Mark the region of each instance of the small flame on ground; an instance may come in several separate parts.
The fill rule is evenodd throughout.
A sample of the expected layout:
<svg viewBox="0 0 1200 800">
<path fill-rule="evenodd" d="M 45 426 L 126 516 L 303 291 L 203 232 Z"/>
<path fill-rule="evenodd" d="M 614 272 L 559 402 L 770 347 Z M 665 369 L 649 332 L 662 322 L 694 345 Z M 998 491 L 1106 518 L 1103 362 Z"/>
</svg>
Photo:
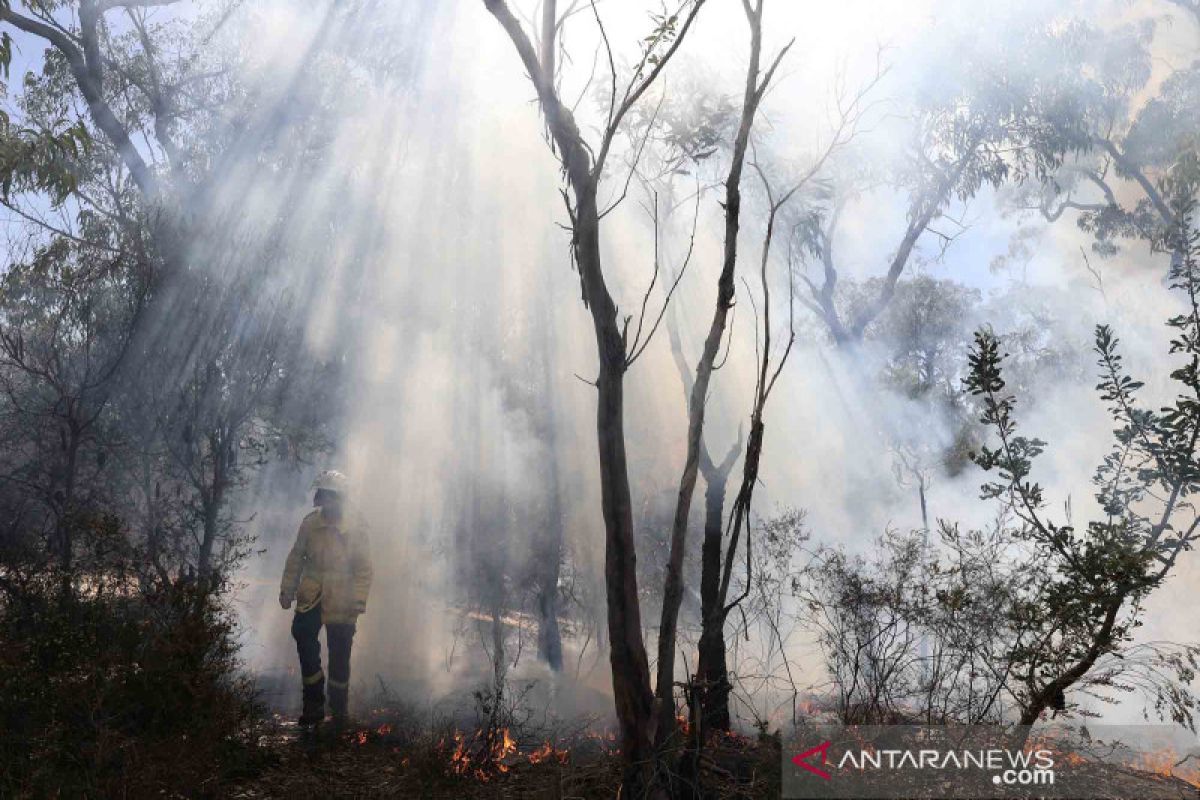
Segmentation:
<svg viewBox="0 0 1200 800">
<path fill-rule="evenodd" d="M 538 764 L 555 758 L 561 764 L 565 764 L 569 757 L 569 751 L 565 750 L 557 750 L 547 739 L 541 747 L 528 754 L 528 759 L 531 764 Z"/>
<path fill-rule="evenodd" d="M 480 730 L 469 736 L 456 730 L 449 741 L 443 739 L 439 744 L 439 749 L 447 750 L 452 742 L 453 748 L 449 757 L 449 770 L 453 774 L 471 777 L 482 782 L 507 774 L 520 760 L 519 744 L 507 727 L 490 733 Z M 569 751 L 557 749 L 551 742 L 545 741 L 542 745 L 525 756 L 525 760 L 532 765 L 554 761 L 564 765 L 569 757 Z"/>
</svg>

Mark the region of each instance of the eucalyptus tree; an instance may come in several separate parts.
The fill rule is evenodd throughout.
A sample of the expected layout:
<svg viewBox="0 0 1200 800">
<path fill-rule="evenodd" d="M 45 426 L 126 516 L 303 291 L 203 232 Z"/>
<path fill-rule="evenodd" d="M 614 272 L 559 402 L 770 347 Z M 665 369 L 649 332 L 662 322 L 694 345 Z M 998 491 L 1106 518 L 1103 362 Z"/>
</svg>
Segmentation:
<svg viewBox="0 0 1200 800">
<path fill-rule="evenodd" d="M 212 41 L 237 7 L 221 7 L 192 19 L 154 12 L 170 2 L 74 2 L 3 4 L 0 23 L 46 41 L 45 54 L 10 92 L 0 141 L 2 201 L 15 225 L 24 225 L 36 250 L 59 259 L 61 275 L 43 282 L 38 294 L 45 310 L 71 303 L 91 313 L 105 307 L 105 280 L 121 279 L 127 300 L 137 306 L 122 317 L 129 330 L 106 333 L 108 347 L 122 346 L 100 388 L 88 383 L 88 399 L 103 398 L 119 436 L 122 468 L 109 473 L 127 477 L 129 496 L 116 511 L 144 521 L 145 555 L 161 577 L 169 564 L 208 575 L 220 540 L 232 530 L 229 505 L 247 474 L 279 441 L 282 387 L 296 388 L 298 346 L 286 309 L 291 301 L 266 279 L 282 252 L 280 236 L 294 210 L 285 204 L 252 235 L 231 221 L 217 194 L 237 167 L 262 170 L 276 165 L 274 105 L 251 99 L 233 63 L 236 55 Z M 42 326 L 58 350 L 70 344 L 68 326 Z M 87 349 L 93 371 L 99 370 L 101 347 Z M 11 274 L 10 281 L 25 280 L 35 274 L 27 270 Z M 297 116 L 309 108 L 292 98 Z M 213 112 L 223 102 L 228 113 Z"/>
<path fill-rule="evenodd" d="M 703 455 L 706 462 L 706 476 L 712 479 L 714 492 L 709 503 L 715 502 L 718 491 L 723 501 L 723 488 L 718 490 L 718 476 L 729 469 L 718 470 L 708 455 L 702 438 L 710 384 L 734 300 L 742 201 L 741 180 L 752 128 L 762 100 L 780 63 L 790 47 L 790 43 L 779 51 L 765 71 L 761 71 L 763 0 L 744 4 L 751 39 L 740 120 L 733 140 L 728 171 L 724 184 L 724 249 L 713 314 L 695 371 L 682 370 L 689 389 L 688 409 L 687 450 L 680 480 L 672 527 L 659 633 L 656 695 L 659 703 L 658 736 L 660 744 L 668 740 L 674 729 L 675 711 L 674 701 L 676 637 L 679 612 L 683 594 L 683 570 L 688 524 L 696 481 Z M 705 550 L 710 559 L 702 562 L 711 571 L 711 544 L 706 539 Z M 705 585 L 702 565 L 702 604 L 708 597 L 703 591 Z M 699 679 L 706 686 L 706 675 L 700 674 Z"/>
<path fill-rule="evenodd" d="M 560 97 L 557 62 L 560 22 L 554 1 L 544 3 L 538 48 L 504 0 L 484 0 L 484 5 L 508 35 L 533 86 L 570 193 L 563 192 L 570 221 L 572 258 L 580 276 L 583 301 L 592 319 L 600 372 L 594 383 L 597 393 L 597 439 L 606 548 L 605 570 L 610 652 L 615 705 L 622 736 L 622 754 L 627 766 L 624 782 L 626 793 L 637 797 L 649 786 L 655 718 L 648 660 L 642 633 L 636 571 L 635 540 L 624 431 L 624 376 L 648 342 L 658 321 L 644 328 L 644 313 L 631 333 L 629 316 L 622 324 L 609 286 L 601 253 L 602 215 L 598 191 L 615 140 L 625 118 L 656 82 L 683 42 L 703 4 L 702 0 L 682 4 L 673 12 L 654 17 L 652 31 L 644 40 L 629 79 L 619 80 L 613 60 L 609 58 L 611 77 L 608 107 L 595 145 L 586 141 L 570 105 Z M 600 23 L 601 33 L 607 47 L 607 35 Z"/>
<path fill-rule="evenodd" d="M 1038 82 L 1023 90 L 1029 98 L 1029 126 L 1042 132 L 1031 144 L 1059 166 L 1015 195 L 1015 205 L 1038 212 L 1049 223 L 1067 217 L 1092 236 L 1094 250 L 1105 257 L 1115 254 L 1123 241 L 1140 241 L 1177 264 L 1184 254 L 1172 249 L 1171 231 L 1179 220 L 1161 181 L 1171 175 L 1196 174 L 1200 144 L 1194 122 L 1200 91 L 1200 20 L 1173 20 L 1192 33 L 1195 46 L 1188 62 L 1176 65 L 1159 56 L 1163 29 L 1172 22 L 1153 18 L 1115 25 L 1073 17 L 1036 26 L 1023 35 L 1022 52 L 1038 70 Z M 1187 2 L 1174 4 L 1186 11 Z M 1166 65 L 1167 75 L 1156 75 Z"/>
<path fill-rule="evenodd" d="M 1077 107 L 1077 92 L 1088 71 L 1079 68 L 1079 52 L 1064 53 L 1062 43 L 1050 58 L 1043 47 L 1057 23 L 1038 21 L 1016 31 L 997 21 L 995 29 L 977 25 L 978 16 L 971 16 L 967 29 L 937 30 L 921 41 L 923 60 L 903 91 L 888 99 L 893 108 L 880 123 L 891 141 L 882 154 L 868 150 L 842 158 L 827 175 L 827 193 L 821 214 L 811 217 L 804 234 L 811 249 L 820 256 L 798 277 L 799 301 L 816 315 L 837 345 L 857 345 L 873 321 L 892 303 L 903 276 L 911 275 L 924 247 L 933 259 L 941 259 L 969 226 L 964 209 L 992 191 L 1054 184 L 1069 153 L 1077 148 L 1077 123 L 1065 117 Z M 847 224 L 876 228 L 878 220 L 861 218 L 862 199 L 872 195 L 901 195 L 906 210 L 902 229 L 881 257 L 869 284 L 861 283 L 855 291 L 845 291 L 844 237 Z M 1038 4 L 1039 14 L 1050 17 L 1057 6 Z"/>
<path fill-rule="evenodd" d="M 806 269 L 799 274 L 798 301 L 817 315 L 837 345 L 855 345 L 861 342 L 867 329 L 891 303 L 920 243 L 932 240 L 940 250 L 949 246 L 963 229 L 963 222 L 954 215 L 952 205 L 969 201 L 985 186 L 998 186 L 1026 167 L 1012 159 L 1010 151 L 1013 135 L 1014 110 L 1005 102 L 998 102 L 968 85 L 946 97 L 916 105 L 912 113 L 912 147 L 883 175 L 872 174 L 878 171 L 842 168 L 828 176 L 827 199 L 822 213 L 811 217 L 801 229 L 807 245 L 817 254 L 815 269 Z M 848 302 L 840 283 L 844 268 L 839 262 L 837 241 L 848 215 L 854 214 L 854 201 L 881 186 L 907 195 L 906 223 L 894 247 L 882 260 L 881 276 L 860 285 L 854 304 Z"/>
<path fill-rule="evenodd" d="M 132 333 L 143 307 L 146 288 L 136 268 L 136 259 L 119 252 L 97 260 L 92 249 L 60 237 L 35 247 L 26 260 L 11 261 L 0 285 L 0 387 L 3 391 L 7 445 L 0 470 L 5 487 L 35 504 L 30 513 L 16 515 L 25 530 L 16 534 L 36 532 L 46 538 L 47 552 L 54 554 L 58 566 L 67 575 L 74 569 L 78 533 L 111 507 L 119 489 L 110 484 L 121 439 L 111 410 L 118 393 L 115 379 L 128 357 Z"/>
</svg>

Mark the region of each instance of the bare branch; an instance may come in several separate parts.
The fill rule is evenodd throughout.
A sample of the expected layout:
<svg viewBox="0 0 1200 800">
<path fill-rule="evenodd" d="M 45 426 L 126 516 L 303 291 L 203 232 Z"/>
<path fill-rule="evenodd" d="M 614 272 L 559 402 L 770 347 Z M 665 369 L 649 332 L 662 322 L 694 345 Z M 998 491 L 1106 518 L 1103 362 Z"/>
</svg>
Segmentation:
<svg viewBox="0 0 1200 800">
<path fill-rule="evenodd" d="M 686 0 L 680 7 L 680 11 L 690 2 L 692 7 L 667 51 L 662 55 L 649 73 L 639 84 L 635 82 L 651 53 L 651 47 L 647 49 L 634 73 L 631 85 L 627 89 L 620 105 L 610 117 L 596 160 L 595 169 L 597 173 L 601 172 L 609 151 L 613 139 L 625 115 L 656 80 L 682 44 L 687 33 L 706 0 Z"/>
</svg>

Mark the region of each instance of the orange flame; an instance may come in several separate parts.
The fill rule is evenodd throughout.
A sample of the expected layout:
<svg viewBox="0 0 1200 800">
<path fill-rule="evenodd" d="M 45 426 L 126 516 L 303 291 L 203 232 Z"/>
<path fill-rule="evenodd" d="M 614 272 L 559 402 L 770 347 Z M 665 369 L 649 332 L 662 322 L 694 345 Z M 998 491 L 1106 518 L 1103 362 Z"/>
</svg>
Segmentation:
<svg viewBox="0 0 1200 800">
<path fill-rule="evenodd" d="M 528 754 L 529 763 L 534 765 L 555 759 L 561 764 L 565 764 L 569 756 L 569 751 L 565 750 L 557 750 L 547 739 L 541 747 Z"/>
</svg>

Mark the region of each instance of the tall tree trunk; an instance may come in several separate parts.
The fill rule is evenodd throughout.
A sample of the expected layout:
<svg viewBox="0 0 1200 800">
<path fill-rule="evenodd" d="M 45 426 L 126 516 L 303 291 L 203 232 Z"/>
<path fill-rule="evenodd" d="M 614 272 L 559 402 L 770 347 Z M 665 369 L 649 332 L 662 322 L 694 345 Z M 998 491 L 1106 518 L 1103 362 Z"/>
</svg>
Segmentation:
<svg viewBox="0 0 1200 800">
<path fill-rule="evenodd" d="M 687 452 L 680 480 L 672 528 L 658 641 L 658 664 L 656 690 L 659 709 L 657 745 L 667 744 L 675 729 L 674 680 L 678 617 L 683 593 L 682 571 L 686 547 L 688 520 L 701 457 L 705 409 L 712 373 L 734 299 L 734 285 L 741 206 L 740 184 L 750 132 L 761 99 L 787 47 L 776 58 L 760 83 L 759 72 L 761 43 L 762 0 L 755 7 L 745 6 L 751 34 L 751 51 L 745 82 L 741 119 L 733 145 L 731 163 L 725 183 L 725 235 L 722 268 L 718 278 L 715 308 L 690 390 L 688 413 Z"/>
<path fill-rule="evenodd" d="M 556 436 L 552 433 L 548 446 L 551 452 L 547 485 L 548 493 L 548 509 L 542 534 L 534 549 L 537 592 L 538 633 L 537 646 L 538 657 L 546 663 L 553 672 L 558 673 L 563 669 L 562 645 L 558 619 L 559 613 L 558 588 L 563 552 L 563 515 Z"/>
<path fill-rule="evenodd" d="M 696 776 L 698 767 L 696 750 L 706 739 L 708 729 L 730 730 L 730 717 L 728 710 L 728 684 L 723 626 L 717 627 L 707 621 L 714 620 L 720 580 L 725 501 L 728 478 L 742 447 L 741 433 L 720 464 L 713 463 L 705 441 L 701 440 L 700 457 L 700 471 L 706 482 L 704 528 L 701 559 L 701 614 L 702 628 L 693 696 L 689 705 L 690 725 L 688 755 L 681 767 L 682 774 Z M 685 357 L 675 314 L 670 314 L 666 321 L 672 352 L 685 389 L 685 397 L 690 397 L 693 384 L 692 374 Z M 702 709 L 713 709 L 708 718 L 702 715 Z"/>
<path fill-rule="evenodd" d="M 930 530 L 927 503 L 925 481 L 922 475 L 918 475 L 917 478 L 921 518 L 926 543 Z"/>
<path fill-rule="evenodd" d="M 750 429 L 743 462 L 743 476 L 732 510 L 729 542 L 725 554 L 715 598 L 703 622 L 710 636 L 723 635 L 725 617 L 750 593 L 751 547 L 750 516 L 754 491 L 757 485 L 764 435 L 764 409 L 795 342 L 793 311 L 794 293 L 789 280 L 789 334 L 786 345 L 772 368 L 770 284 L 767 277 L 770 252 L 775 222 L 780 208 L 789 201 L 809 178 L 805 178 L 776 199 L 764 172 L 759 171 L 770 206 L 762 245 L 759 271 L 761 286 L 761 327 L 756 333 L 756 341 L 761 343 L 758 359 L 758 372 L 750 418 Z M 746 583 L 740 596 L 727 604 L 735 559 L 743 527 L 746 535 Z M 727 714 L 727 692 L 723 692 L 715 699 L 724 702 Z M 712 713 L 702 706 L 702 716 Z M 761 24 L 761 3 L 758 12 Z"/>
<path fill-rule="evenodd" d="M 507 665 L 505 649 L 505 639 L 503 625 L 503 605 L 498 592 L 492 599 L 490 606 L 492 641 L 493 683 L 490 714 L 485 734 L 489 745 L 488 751 L 489 755 L 496 750 L 491 746 L 499 735 L 504 723 L 503 714 L 504 697 L 506 689 L 506 679 Z"/>
<path fill-rule="evenodd" d="M 599 148 L 592 149 L 582 137 L 570 108 L 561 102 L 556 89 L 553 59 L 556 22 L 552 13 L 542 15 L 542 59 L 504 0 L 484 0 L 484 5 L 509 36 L 537 92 L 538 100 L 575 202 L 571 213 L 572 249 L 581 281 L 583 300 L 591 314 L 598 358 L 597 397 L 597 439 L 602 509 L 605 526 L 605 577 L 611 666 L 616 713 L 622 734 L 622 754 L 626 762 L 621 796 L 640 799 L 652 785 L 653 695 L 640 617 L 631 497 L 623 427 L 623 379 L 629 364 L 625 338 L 604 276 L 600 250 L 600 215 L 597 205 L 597 185 L 604 172 L 605 158 L 626 114 L 652 85 L 683 42 L 704 0 L 695 0 L 667 48 L 648 63 L 645 74 L 636 76 L 622 98 L 615 96 Z"/>
<path fill-rule="evenodd" d="M 622 752 L 630 768 L 625 786 L 636 791 L 645 787 L 647 776 L 642 774 L 651 756 L 653 698 L 647 655 L 641 631 L 640 607 L 636 579 L 636 558 L 631 496 L 625 447 L 623 411 L 623 382 L 626 366 L 626 353 L 615 306 L 602 279 L 599 245 L 599 222 L 594 187 L 577 194 L 576 228 L 576 258 L 591 313 L 599 360 L 599 375 L 597 381 L 597 432 L 602 507 L 606 536 L 605 575 L 614 699 L 622 734 Z"/>
<path fill-rule="evenodd" d="M 56 535 L 59 552 L 60 564 L 64 573 L 70 573 L 73 567 L 73 521 L 78 464 L 78 457 L 81 440 L 80 431 L 74 420 L 70 420 L 64 442 L 66 453 L 63 478 L 63 497 L 56 525 Z"/>
<path fill-rule="evenodd" d="M 730 686 L 728 679 L 723 617 L 719 615 L 718 602 L 724 517 L 723 512 L 731 459 L 727 459 L 725 464 L 706 472 L 707 487 L 705 497 L 705 525 L 702 549 L 701 582 L 701 615 L 702 625 L 697 666 L 700 718 L 691 722 L 699 726 L 702 740 L 710 730 L 729 731 L 731 723 L 728 701 Z M 740 441 L 734 452 L 740 450 Z"/>
<path fill-rule="evenodd" d="M 556 674 L 563 670 L 562 643 L 558 620 L 559 610 L 558 585 L 563 555 L 564 520 L 561 492 L 556 399 L 551 387 L 553 373 L 549 342 L 541 345 L 542 375 L 548 405 L 546 447 L 548 452 L 547 469 L 547 510 L 546 519 L 533 549 L 534 569 L 537 592 L 538 636 L 538 655 Z M 549 299 L 542 304 L 544 318 L 541 323 L 550 329 Z"/>
<path fill-rule="evenodd" d="M 202 539 L 198 557 L 197 568 L 198 577 L 202 582 L 208 580 L 212 571 L 212 556 L 217 536 L 219 513 L 219 504 L 211 492 L 210 497 L 203 505 Z"/>
<path fill-rule="evenodd" d="M 224 436 L 219 433 L 210 434 L 210 448 L 213 460 L 212 473 L 212 482 L 207 491 L 202 491 L 203 503 L 202 537 L 197 566 L 198 577 L 203 586 L 213 575 L 213 553 L 219 533 L 221 508 L 223 507 L 228 481 L 227 469 L 232 457 L 228 455 Z"/>
</svg>

